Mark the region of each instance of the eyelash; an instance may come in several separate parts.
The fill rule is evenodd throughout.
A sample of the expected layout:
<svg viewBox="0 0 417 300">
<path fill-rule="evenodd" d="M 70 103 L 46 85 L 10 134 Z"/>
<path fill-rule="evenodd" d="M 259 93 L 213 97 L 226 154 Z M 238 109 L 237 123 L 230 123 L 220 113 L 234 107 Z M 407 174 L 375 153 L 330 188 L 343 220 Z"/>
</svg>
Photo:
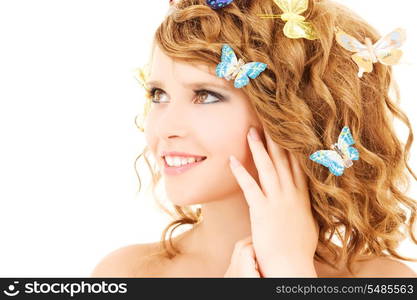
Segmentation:
<svg viewBox="0 0 417 300">
<path fill-rule="evenodd" d="M 197 96 L 202 93 L 206 93 L 218 99 L 218 101 L 213 101 L 206 103 L 202 102 L 202 104 L 210 104 L 215 103 L 222 102 L 225 100 L 223 95 L 222 97 L 222 95 L 212 91 L 204 89 L 200 89 L 202 90 L 194 90 L 194 91 Z M 151 88 L 149 92 L 148 93 L 148 99 L 149 97 L 152 101 L 152 103 L 159 104 L 165 102 L 162 102 L 154 101 L 155 93 L 158 91 L 162 91 L 160 92 L 164 93 L 166 92 L 159 88 Z"/>
</svg>

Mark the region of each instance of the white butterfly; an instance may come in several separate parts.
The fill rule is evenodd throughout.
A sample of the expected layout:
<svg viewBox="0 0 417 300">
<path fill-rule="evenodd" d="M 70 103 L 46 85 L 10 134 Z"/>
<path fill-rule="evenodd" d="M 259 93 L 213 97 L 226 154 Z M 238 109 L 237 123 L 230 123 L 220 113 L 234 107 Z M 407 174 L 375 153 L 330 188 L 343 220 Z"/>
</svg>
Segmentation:
<svg viewBox="0 0 417 300">
<path fill-rule="evenodd" d="M 379 40 L 374 45 L 369 38 L 365 38 L 365 44 L 361 43 L 355 38 L 342 31 L 338 31 L 336 34 L 336 41 L 344 48 L 352 52 L 357 52 L 351 56 L 352 58 L 359 68 L 358 76 L 362 77 L 364 72 L 372 72 L 373 68 L 373 63 L 379 62 L 385 65 L 392 65 L 398 63 L 403 54 L 403 52 L 398 48 L 402 46 L 406 38 L 405 30 L 398 28 L 393 31 Z"/>
</svg>

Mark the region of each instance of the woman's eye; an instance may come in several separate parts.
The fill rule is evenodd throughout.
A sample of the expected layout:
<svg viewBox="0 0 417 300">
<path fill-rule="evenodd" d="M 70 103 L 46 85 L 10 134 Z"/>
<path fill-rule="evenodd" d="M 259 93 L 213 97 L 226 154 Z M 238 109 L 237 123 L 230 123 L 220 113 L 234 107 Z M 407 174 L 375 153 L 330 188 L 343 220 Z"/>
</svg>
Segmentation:
<svg viewBox="0 0 417 300">
<path fill-rule="evenodd" d="M 219 102 L 223 100 L 223 98 L 222 96 L 210 91 L 202 90 L 200 91 L 196 91 L 196 98 L 194 99 L 198 99 L 198 102 L 201 103 L 207 104 L 208 103 L 214 103 Z"/>
<path fill-rule="evenodd" d="M 166 97 L 166 93 L 162 90 L 157 88 L 152 88 L 150 92 L 149 91 L 149 96 L 153 103 L 156 103 L 165 102 L 160 100 Z"/>
<path fill-rule="evenodd" d="M 222 101 L 224 97 L 221 95 L 211 91 L 203 90 L 198 90 L 193 92 L 196 94 L 193 100 L 197 103 L 207 104 L 214 103 Z M 151 99 L 153 103 L 163 103 L 168 102 L 163 98 L 167 98 L 167 94 L 162 90 L 158 88 L 152 88 L 149 92 L 147 97 Z"/>
</svg>

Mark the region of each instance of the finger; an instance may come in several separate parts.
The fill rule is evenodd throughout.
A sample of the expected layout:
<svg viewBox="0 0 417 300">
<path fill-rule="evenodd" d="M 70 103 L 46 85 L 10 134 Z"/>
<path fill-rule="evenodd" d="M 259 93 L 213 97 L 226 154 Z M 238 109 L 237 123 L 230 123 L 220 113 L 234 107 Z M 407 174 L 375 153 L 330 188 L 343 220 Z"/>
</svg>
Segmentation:
<svg viewBox="0 0 417 300">
<path fill-rule="evenodd" d="M 291 167 L 288 155 L 288 151 L 281 147 L 275 142 L 264 128 L 263 130 L 265 135 L 265 140 L 266 138 L 268 152 L 270 155 L 277 172 L 281 188 L 284 187 L 288 184 L 294 184 L 293 176 Z"/>
<path fill-rule="evenodd" d="M 242 248 L 239 253 L 242 257 L 245 257 L 248 262 L 249 260 L 255 269 L 256 264 L 255 263 L 255 252 L 252 245 L 250 244 L 247 245 L 243 247 Z"/>
<path fill-rule="evenodd" d="M 252 241 L 249 242 L 249 243 L 242 247 L 242 250 L 243 254 L 248 256 L 253 262 L 253 266 L 255 267 L 257 266 L 256 261 L 256 255 Z"/>
<path fill-rule="evenodd" d="M 295 184 L 300 190 L 308 189 L 308 178 L 304 171 L 302 170 L 301 165 L 297 158 L 296 158 L 295 154 L 291 153 L 289 153 L 289 155 L 291 163 L 291 169 L 292 167 L 294 178 Z"/>
<path fill-rule="evenodd" d="M 240 257 L 242 265 L 242 268 L 243 274 L 247 274 L 247 277 L 260 277 L 260 275 L 257 268 L 257 263 L 255 257 L 255 253 L 253 248 L 250 244 L 242 249 L 240 253 L 241 257 Z"/>
<path fill-rule="evenodd" d="M 251 132 L 252 128 L 256 130 L 253 126 L 248 134 L 248 141 L 251 151 L 254 162 L 258 171 L 259 179 L 260 183 L 262 187 L 262 190 L 267 198 L 275 197 L 278 193 L 279 189 L 279 180 L 277 172 L 273 162 L 266 149 L 262 141 L 259 136 L 259 132 L 256 132 L 257 137 L 252 137 Z"/>
<path fill-rule="evenodd" d="M 236 179 L 243 192 L 249 207 L 255 207 L 256 203 L 265 199 L 265 196 L 255 180 L 240 163 L 232 154 L 230 157 L 230 164 L 232 172 Z"/>
<path fill-rule="evenodd" d="M 250 241 L 248 236 L 246 239 L 240 240 L 235 243 L 231 258 L 231 261 L 235 263 L 238 263 L 241 258 L 242 254 L 245 250 L 244 249 L 252 244 L 251 238 Z"/>
<path fill-rule="evenodd" d="M 252 236 L 250 235 L 246 237 L 245 238 L 238 241 L 239 242 L 243 243 L 244 244 L 251 243 L 252 241 Z"/>
<path fill-rule="evenodd" d="M 245 238 L 241 240 L 240 240 L 235 243 L 234 252 L 238 252 L 244 247 L 251 244 L 252 242 L 252 238 L 253 237 L 249 236 Z"/>
</svg>

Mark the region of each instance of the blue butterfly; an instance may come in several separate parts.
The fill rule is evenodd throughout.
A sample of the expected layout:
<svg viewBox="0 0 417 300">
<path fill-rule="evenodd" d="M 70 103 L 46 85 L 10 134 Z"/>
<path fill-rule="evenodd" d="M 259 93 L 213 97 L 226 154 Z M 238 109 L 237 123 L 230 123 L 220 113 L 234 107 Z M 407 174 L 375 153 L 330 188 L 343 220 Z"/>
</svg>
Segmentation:
<svg viewBox="0 0 417 300">
<path fill-rule="evenodd" d="M 233 50 L 229 45 L 225 44 L 222 48 L 221 62 L 217 65 L 216 70 L 216 76 L 223 78 L 223 77 L 227 80 L 235 79 L 234 84 L 235 88 L 240 88 L 246 86 L 249 82 L 249 77 L 254 79 L 262 72 L 266 69 L 267 65 L 263 63 L 257 62 L 252 62 L 245 64 L 245 62 L 241 59 L 238 60 Z"/>
<path fill-rule="evenodd" d="M 334 150 L 321 150 L 317 151 L 310 155 L 310 159 L 327 167 L 334 175 L 339 176 L 343 174 L 345 168 L 350 168 L 353 164 L 352 160 L 359 160 L 359 153 L 357 149 L 353 147 L 351 147 L 355 142 L 352 136 L 348 127 L 344 126 L 338 138 L 338 142 L 330 146 Z"/>
<path fill-rule="evenodd" d="M 214 9 L 219 9 L 224 7 L 230 4 L 234 0 L 206 0 L 206 3 L 211 7 Z"/>
</svg>

